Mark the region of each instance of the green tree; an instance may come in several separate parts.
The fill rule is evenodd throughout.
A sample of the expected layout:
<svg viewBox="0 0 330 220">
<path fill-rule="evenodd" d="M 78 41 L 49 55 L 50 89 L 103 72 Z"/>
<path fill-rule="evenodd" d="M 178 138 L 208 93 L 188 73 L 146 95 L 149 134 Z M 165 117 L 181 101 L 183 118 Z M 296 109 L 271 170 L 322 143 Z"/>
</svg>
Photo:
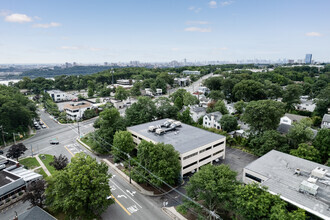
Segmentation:
<svg viewBox="0 0 330 220">
<path fill-rule="evenodd" d="M 132 104 L 129 108 L 126 109 L 126 116 L 127 122 L 131 125 L 135 125 L 144 123 L 152 121 L 156 116 L 156 107 L 153 101 L 148 97 L 139 97 L 137 102 Z"/>
<path fill-rule="evenodd" d="M 27 150 L 26 146 L 22 143 L 17 143 L 19 144 L 12 145 L 9 149 L 6 155 L 6 157 L 11 158 L 15 158 L 18 162 L 18 158 L 23 155 L 26 150 Z"/>
<path fill-rule="evenodd" d="M 312 140 L 314 135 L 314 134 L 311 128 L 312 123 L 311 119 L 307 118 L 308 119 L 303 119 L 298 123 L 294 123 L 292 127 L 290 129 L 287 135 L 286 135 L 288 139 L 290 144 L 293 148 L 297 148 L 299 144 L 304 143 L 305 143 Z"/>
<path fill-rule="evenodd" d="M 140 96 L 141 94 L 142 83 L 138 81 L 134 83 L 132 89 L 130 91 L 132 96 Z"/>
<path fill-rule="evenodd" d="M 177 117 L 179 121 L 184 122 L 182 123 L 190 124 L 190 125 L 194 123 L 194 122 L 190 114 L 190 109 L 189 107 L 181 113 L 179 111 Z"/>
<path fill-rule="evenodd" d="M 180 111 L 182 109 L 183 105 L 183 99 L 181 97 L 177 97 L 174 102 L 174 104 Z"/>
<path fill-rule="evenodd" d="M 119 86 L 116 88 L 115 99 L 119 100 L 123 101 L 121 100 L 126 100 L 129 94 L 128 91 L 123 88 L 124 87 Z"/>
<path fill-rule="evenodd" d="M 201 201 L 206 208 L 213 211 L 219 211 L 219 209 L 224 207 L 228 208 L 230 205 L 230 201 L 233 200 L 235 189 L 238 184 L 236 177 L 237 173 L 231 170 L 228 165 L 224 165 L 214 166 L 208 164 L 204 166 L 196 173 L 191 177 L 190 177 L 189 181 L 185 187 L 188 196 L 195 199 L 195 201 Z"/>
<path fill-rule="evenodd" d="M 220 120 L 221 127 L 224 131 L 229 132 L 233 131 L 237 129 L 237 124 L 238 126 L 237 120 L 234 116 L 230 115 L 226 114 L 228 115 L 224 115 Z"/>
<path fill-rule="evenodd" d="M 185 106 L 194 105 L 199 103 L 199 101 L 196 96 L 193 95 L 188 92 L 186 92 L 183 97 L 183 103 Z"/>
<path fill-rule="evenodd" d="M 248 102 L 254 100 L 259 100 L 264 99 L 267 97 L 266 96 L 263 84 L 259 82 L 252 80 L 242 80 L 241 82 L 237 83 L 234 87 L 232 91 L 234 95 L 236 100 L 242 100 Z"/>
<path fill-rule="evenodd" d="M 179 111 L 177 107 L 171 104 L 170 100 L 168 98 L 164 97 L 159 97 L 161 98 L 156 99 L 155 103 L 157 107 L 157 117 L 158 119 L 169 118 L 176 118 L 178 111 Z"/>
<path fill-rule="evenodd" d="M 92 87 L 88 87 L 88 95 L 87 93 L 88 97 L 93 97 L 94 95 L 94 89 L 93 91 Z"/>
<path fill-rule="evenodd" d="M 224 115 L 229 113 L 227 109 L 223 100 L 218 100 L 215 104 L 214 109 L 213 107 L 213 111 L 218 111 L 222 114 Z"/>
<path fill-rule="evenodd" d="M 125 160 L 127 159 L 127 154 L 130 154 L 135 147 L 131 133 L 127 131 L 117 131 L 114 136 L 112 151 L 111 151 L 114 156 L 116 161 Z"/>
<path fill-rule="evenodd" d="M 275 130 L 268 130 L 263 133 L 256 136 L 250 141 L 249 145 L 252 150 L 257 156 L 261 156 L 267 153 L 272 150 L 276 150 L 284 152 L 288 152 L 289 151 L 289 147 L 287 144 L 287 139 L 278 132 Z"/>
<path fill-rule="evenodd" d="M 179 89 L 177 90 L 173 93 L 170 95 L 170 99 L 171 98 L 174 103 L 175 101 L 179 96 L 183 101 L 183 97 L 185 93 L 186 93 L 188 92 L 184 89 Z"/>
<path fill-rule="evenodd" d="M 283 116 L 284 112 L 284 104 L 282 103 L 271 100 L 260 100 L 258 101 L 253 101 L 247 104 L 245 111 L 242 117 L 242 120 L 249 124 L 252 131 L 254 132 L 261 133 L 267 130 L 275 130 L 278 126 L 281 117 Z"/>
<path fill-rule="evenodd" d="M 305 143 L 299 144 L 299 147 L 296 149 L 291 150 L 290 153 L 291 155 L 305 159 L 313 161 L 319 163 L 321 162 L 321 159 L 320 154 L 318 150 L 312 146 L 309 145 Z"/>
<path fill-rule="evenodd" d="M 242 114 L 244 111 L 245 106 L 246 108 L 246 103 L 243 101 L 241 100 L 237 102 L 234 104 L 235 111 L 239 114 Z"/>
<path fill-rule="evenodd" d="M 225 97 L 223 93 L 224 92 L 222 92 L 219 90 L 214 90 L 210 92 L 208 96 L 210 98 L 213 100 L 217 101 L 218 100 L 223 100 Z"/>
<path fill-rule="evenodd" d="M 111 199 L 106 198 L 111 195 L 109 184 L 109 181 L 111 176 L 108 172 L 108 166 L 104 163 L 99 163 L 91 157 L 82 153 L 78 153 L 72 158 L 71 162 L 64 170 L 57 172 L 52 176 L 50 177 L 46 191 L 47 204 L 50 209 L 56 212 L 63 212 L 70 218 L 94 219 L 100 216 L 108 207 L 115 202 Z"/>
<path fill-rule="evenodd" d="M 322 163 L 325 163 L 330 157 L 330 129 L 324 128 L 319 130 L 313 142 L 313 146 L 320 152 L 320 156 Z"/>
<path fill-rule="evenodd" d="M 300 103 L 300 96 L 302 95 L 303 91 L 302 86 L 298 84 L 291 84 L 287 86 L 284 92 L 282 102 L 286 103 L 286 109 L 287 111 L 296 109 L 295 108 L 294 105 Z"/>
<path fill-rule="evenodd" d="M 273 195 L 266 191 L 267 189 L 266 187 L 255 184 L 248 184 L 246 185 L 239 185 L 236 189 L 235 198 L 234 203 L 236 216 L 240 216 L 244 219 L 250 220 L 259 219 L 282 219 L 286 220 L 295 219 L 305 219 L 305 215 L 304 211 L 299 209 L 289 212 L 286 208 L 286 203 L 281 199 L 279 195 Z"/>
<path fill-rule="evenodd" d="M 179 154 L 172 145 L 161 143 L 155 144 L 142 140 L 138 147 L 137 159 L 140 164 L 162 180 L 166 182 L 171 185 L 174 185 L 179 183 L 181 169 L 181 165 L 179 159 Z M 151 183 L 161 187 L 164 184 L 139 165 L 134 168 L 137 170 L 133 170 L 133 177 L 136 181 L 141 182 L 146 182 L 145 178 L 149 179 Z"/>
<path fill-rule="evenodd" d="M 113 136 L 115 135 L 116 131 L 119 131 L 126 130 L 126 124 L 124 118 L 121 117 L 117 109 L 113 108 L 109 108 L 111 109 L 106 109 L 102 112 L 100 114 L 99 119 L 96 123 L 98 124 L 99 128 L 96 132 L 96 139 L 98 136 L 104 139 L 102 140 L 96 140 L 101 142 L 104 147 L 103 151 L 101 147 L 99 153 L 106 153 L 109 149 L 110 146 L 103 143 L 103 141 L 104 140 L 109 143 L 110 144 L 112 144 L 113 140 Z M 106 149 L 105 145 L 109 147 Z"/>
<path fill-rule="evenodd" d="M 212 77 L 205 79 L 203 83 L 203 85 L 204 85 L 211 90 L 221 90 L 221 86 L 223 82 L 223 77 Z"/>
</svg>

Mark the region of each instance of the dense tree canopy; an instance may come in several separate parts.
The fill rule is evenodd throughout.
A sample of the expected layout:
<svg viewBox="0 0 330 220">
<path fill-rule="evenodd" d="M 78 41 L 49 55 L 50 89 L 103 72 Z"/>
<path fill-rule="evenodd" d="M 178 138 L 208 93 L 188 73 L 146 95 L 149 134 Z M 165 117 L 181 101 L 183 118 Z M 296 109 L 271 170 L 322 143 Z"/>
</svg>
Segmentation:
<svg viewBox="0 0 330 220">
<path fill-rule="evenodd" d="M 130 154 L 135 147 L 131 133 L 127 131 L 117 131 L 114 136 L 113 145 L 111 152 L 114 157 L 116 161 L 125 160 L 127 159 L 127 154 Z"/>
<path fill-rule="evenodd" d="M 312 146 L 305 143 L 301 143 L 303 144 L 299 144 L 298 148 L 296 149 L 291 150 L 290 153 L 291 155 L 299 157 L 305 159 L 313 161 L 319 163 L 321 162 L 321 159 L 319 151 Z"/>
<path fill-rule="evenodd" d="M 330 129 L 324 128 L 319 130 L 313 142 L 313 146 L 318 150 L 320 154 L 321 162 L 324 163 L 330 158 Z"/>
<path fill-rule="evenodd" d="M 247 104 L 245 111 L 242 117 L 243 121 L 244 121 L 249 124 L 252 131 L 259 133 L 261 133 L 267 130 L 273 130 L 277 128 L 279 124 L 280 120 L 280 119 L 284 114 L 284 105 L 283 103 L 270 100 L 260 100 L 258 101 L 253 101 Z"/>
<path fill-rule="evenodd" d="M 155 144 L 142 140 L 138 146 L 138 150 L 137 159 L 140 164 L 162 180 L 171 185 L 175 185 L 179 183 L 180 178 L 181 166 L 179 159 L 179 154 L 172 145 L 161 143 Z M 158 186 L 164 185 L 161 181 L 156 178 L 143 168 L 137 164 L 133 172 L 133 177 L 136 181 L 141 182 L 146 182 L 145 176 L 152 183 Z"/>
<path fill-rule="evenodd" d="M 289 143 L 293 148 L 297 148 L 299 144 L 307 142 L 312 140 L 314 135 L 314 134 L 311 128 L 312 123 L 311 119 L 307 118 L 306 119 L 302 119 L 299 123 L 294 123 L 292 128 L 290 128 L 290 129 L 287 135 L 286 135 L 289 141 Z"/>
<path fill-rule="evenodd" d="M 226 114 L 228 115 L 224 115 L 220 120 L 221 127 L 224 131 L 229 132 L 233 131 L 237 129 L 237 124 L 238 126 L 237 120 L 234 116 L 230 115 Z"/>
<path fill-rule="evenodd" d="M 19 144 L 12 145 L 9 149 L 6 156 L 9 158 L 15 158 L 18 162 L 18 158 L 23 155 L 26 150 L 27 150 L 26 146 L 22 143 L 17 143 Z"/>
<path fill-rule="evenodd" d="M 78 153 L 72 158 L 71 162 L 64 170 L 57 172 L 52 176 L 50 178 L 48 182 L 48 186 L 46 190 L 47 204 L 50 209 L 56 212 L 64 212 L 68 217 L 72 218 L 93 219 L 98 217 L 106 210 L 108 206 L 115 202 L 111 199 L 106 198 L 111 195 L 109 184 L 109 180 L 111 176 L 108 172 L 108 166 L 104 163 L 99 163 L 91 157 L 82 153 Z"/>
<path fill-rule="evenodd" d="M 129 108 L 126 109 L 126 115 L 127 123 L 130 125 L 135 125 L 144 123 L 152 121 L 156 116 L 156 107 L 154 102 L 148 97 L 139 97 L 137 102 L 132 104 Z"/>
<path fill-rule="evenodd" d="M 176 106 L 172 105 L 170 100 L 168 98 L 164 97 L 160 97 L 155 100 L 155 103 L 157 107 L 157 117 L 158 119 L 169 118 L 176 118 L 177 114 L 179 110 Z"/>
<path fill-rule="evenodd" d="M 119 100 L 123 101 L 121 100 L 126 100 L 129 95 L 129 94 L 127 90 L 120 86 L 119 86 L 116 88 L 115 99 Z"/>
<path fill-rule="evenodd" d="M 236 100 L 241 100 L 249 102 L 250 101 L 254 100 L 258 100 L 265 99 L 266 97 L 264 86 L 262 83 L 252 80 L 242 80 L 242 81 L 236 84 L 233 89 L 233 93 Z"/>
</svg>

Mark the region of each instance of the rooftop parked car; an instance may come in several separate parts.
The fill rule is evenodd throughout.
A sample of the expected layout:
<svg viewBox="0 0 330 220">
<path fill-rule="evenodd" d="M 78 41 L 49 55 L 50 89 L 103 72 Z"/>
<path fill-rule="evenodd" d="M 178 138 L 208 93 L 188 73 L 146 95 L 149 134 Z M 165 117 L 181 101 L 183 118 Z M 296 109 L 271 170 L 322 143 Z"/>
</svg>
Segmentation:
<svg viewBox="0 0 330 220">
<path fill-rule="evenodd" d="M 59 144 L 59 141 L 57 139 L 52 139 L 51 141 L 50 139 L 50 144 L 57 144 L 55 145 Z"/>
<path fill-rule="evenodd" d="M 3 154 L 4 153 L 3 150 L 0 150 L 0 154 Z"/>
</svg>

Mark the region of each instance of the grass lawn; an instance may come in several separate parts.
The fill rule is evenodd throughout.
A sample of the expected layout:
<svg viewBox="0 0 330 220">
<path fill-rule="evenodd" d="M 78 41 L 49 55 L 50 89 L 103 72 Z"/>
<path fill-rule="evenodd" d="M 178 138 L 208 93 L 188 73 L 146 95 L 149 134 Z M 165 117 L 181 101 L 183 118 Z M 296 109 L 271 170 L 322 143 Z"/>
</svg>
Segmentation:
<svg viewBox="0 0 330 220">
<path fill-rule="evenodd" d="M 92 149 L 96 147 L 96 144 L 94 140 L 91 136 L 91 134 L 89 134 L 85 135 L 82 139 L 81 137 L 81 141 L 87 145 L 91 148 L 92 148 Z"/>
<path fill-rule="evenodd" d="M 38 169 L 34 171 L 37 173 L 38 173 L 42 175 L 44 179 L 48 176 L 47 175 L 43 169 L 41 168 Z"/>
<path fill-rule="evenodd" d="M 36 158 L 32 157 L 30 158 L 26 158 L 19 160 L 19 163 L 25 166 L 25 168 L 30 169 L 32 169 L 40 166 L 40 165 Z"/>
<path fill-rule="evenodd" d="M 46 154 L 42 154 L 40 155 L 38 155 L 38 156 L 47 168 L 52 175 L 56 170 L 56 169 L 48 163 L 53 162 L 54 158 L 53 159 L 53 155 Z M 43 158 L 40 156 L 43 155 L 45 156 L 45 159 L 41 159 Z"/>
</svg>

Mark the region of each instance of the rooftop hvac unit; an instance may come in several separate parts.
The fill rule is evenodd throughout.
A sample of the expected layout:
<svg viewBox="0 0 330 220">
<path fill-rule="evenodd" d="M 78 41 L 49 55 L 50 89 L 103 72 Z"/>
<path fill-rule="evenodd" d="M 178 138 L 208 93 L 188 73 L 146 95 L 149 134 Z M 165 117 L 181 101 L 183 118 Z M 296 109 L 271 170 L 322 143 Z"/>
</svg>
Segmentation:
<svg viewBox="0 0 330 220">
<path fill-rule="evenodd" d="M 317 167 L 313 170 L 312 170 L 311 174 L 313 174 L 311 175 L 319 178 L 323 178 L 327 172 L 327 170 L 323 168 Z"/>
<path fill-rule="evenodd" d="M 315 185 L 317 184 L 306 182 L 308 181 L 303 180 L 300 185 L 299 190 L 301 192 L 306 192 L 315 196 L 317 193 L 317 189 L 318 191 L 319 186 Z"/>
<path fill-rule="evenodd" d="M 316 177 L 310 176 L 307 181 L 311 183 L 316 183 L 317 182 L 317 178 Z"/>
<path fill-rule="evenodd" d="M 166 132 L 162 129 L 158 128 L 159 129 L 156 129 L 155 133 L 159 135 L 161 135 L 165 133 Z"/>
<path fill-rule="evenodd" d="M 158 128 L 155 126 L 149 126 L 148 130 L 152 132 L 153 132 Z"/>
<path fill-rule="evenodd" d="M 174 121 L 173 124 L 174 124 L 178 127 L 182 126 L 181 122 L 179 121 Z"/>
</svg>

